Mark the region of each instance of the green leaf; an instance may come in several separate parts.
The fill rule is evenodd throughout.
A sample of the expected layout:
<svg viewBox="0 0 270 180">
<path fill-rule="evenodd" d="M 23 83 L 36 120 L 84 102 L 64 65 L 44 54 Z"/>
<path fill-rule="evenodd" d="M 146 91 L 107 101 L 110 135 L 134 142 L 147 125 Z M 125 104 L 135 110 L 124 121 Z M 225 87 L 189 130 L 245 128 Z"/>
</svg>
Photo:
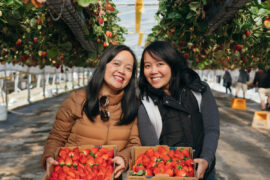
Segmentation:
<svg viewBox="0 0 270 180">
<path fill-rule="evenodd" d="M 64 43 L 60 46 L 66 50 L 66 51 L 70 51 L 72 48 L 72 43 L 70 42 L 66 42 Z"/>
<path fill-rule="evenodd" d="M 14 1 L 12 0 L 6 0 L 6 1 L 5 5 L 9 6 L 14 4 Z"/>
<path fill-rule="evenodd" d="M 170 19 L 182 19 L 182 15 L 178 13 L 174 12 L 172 12 L 168 14 L 167 18 Z"/>
<path fill-rule="evenodd" d="M 144 174 L 145 172 L 143 170 L 139 170 L 137 174 L 139 176 L 145 175 Z"/>
<path fill-rule="evenodd" d="M 47 51 L 47 56 L 48 58 L 52 58 L 56 57 L 58 53 L 58 49 L 51 49 Z"/>
<path fill-rule="evenodd" d="M 78 4 L 83 7 L 88 7 L 92 2 L 92 4 L 97 3 L 97 0 L 77 0 Z"/>
<path fill-rule="evenodd" d="M 193 17 L 193 13 L 191 12 L 190 11 L 186 17 L 186 19 L 191 19 Z"/>
<path fill-rule="evenodd" d="M 200 2 L 191 2 L 189 5 L 190 9 L 195 12 L 197 12 L 197 10 L 200 6 Z"/>
</svg>

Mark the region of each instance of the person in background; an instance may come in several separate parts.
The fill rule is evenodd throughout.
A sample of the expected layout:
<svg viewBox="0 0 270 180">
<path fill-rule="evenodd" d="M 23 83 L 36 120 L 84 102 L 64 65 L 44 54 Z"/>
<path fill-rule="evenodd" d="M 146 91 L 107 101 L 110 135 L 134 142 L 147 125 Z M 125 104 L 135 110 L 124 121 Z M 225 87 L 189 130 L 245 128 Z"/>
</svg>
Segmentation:
<svg viewBox="0 0 270 180">
<path fill-rule="evenodd" d="M 266 110 L 270 111 L 270 69 L 269 69 L 265 71 L 260 70 L 257 72 L 256 73 L 254 78 L 253 83 L 254 86 L 258 86 L 258 91 L 260 99 L 261 109 L 262 110 Z M 265 100 L 267 96 L 267 100 L 265 102 Z"/>
<path fill-rule="evenodd" d="M 242 89 L 243 94 L 243 98 L 244 100 L 246 95 L 247 89 L 247 83 L 249 80 L 249 75 L 247 71 L 246 71 L 242 68 L 239 70 L 239 74 L 238 79 L 236 84 L 235 97 L 236 98 L 238 98 L 238 94 L 240 89 Z"/>
<path fill-rule="evenodd" d="M 79 90 L 72 92 L 70 96 L 64 101 L 57 113 L 56 118 L 45 145 L 41 161 L 42 168 L 47 169 L 47 175 L 50 173 L 49 170 L 50 165 L 57 165 L 58 163 L 55 159 L 55 152 L 58 147 L 62 147 L 86 145 L 117 145 L 117 153 L 113 160 L 116 164 L 115 173 L 115 178 L 119 177 L 123 171 L 127 169 L 130 155 L 131 147 L 140 145 L 140 140 L 138 134 L 137 122 L 138 102 L 135 94 L 136 66 L 136 59 L 134 54 L 130 48 L 124 45 L 117 45 L 108 48 L 101 57 L 99 64 L 96 68 L 90 81 L 86 89 Z"/>
<path fill-rule="evenodd" d="M 185 146 L 192 147 L 194 151 L 194 163 L 198 165 L 196 177 L 211 180 L 215 180 L 215 154 L 220 133 L 219 128 L 219 115 L 216 103 L 209 87 L 206 83 L 201 81 L 197 73 L 188 67 L 186 59 L 168 42 L 162 41 L 155 41 L 148 46 L 143 50 L 140 66 L 140 73 L 139 80 L 140 96 L 142 103 L 139 108 L 138 115 L 138 121 L 139 135 L 143 146 L 165 145 L 172 146 Z"/>
<path fill-rule="evenodd" d="M 226 94 L 228 94 L 228 89 L 231 95 L 232 92 L 231 87 L 232 82 L 232 78 L 230 73 L 228 69 L 226 69 L 223 77 L 223 84 L 226 90 Z"/>
</svg>

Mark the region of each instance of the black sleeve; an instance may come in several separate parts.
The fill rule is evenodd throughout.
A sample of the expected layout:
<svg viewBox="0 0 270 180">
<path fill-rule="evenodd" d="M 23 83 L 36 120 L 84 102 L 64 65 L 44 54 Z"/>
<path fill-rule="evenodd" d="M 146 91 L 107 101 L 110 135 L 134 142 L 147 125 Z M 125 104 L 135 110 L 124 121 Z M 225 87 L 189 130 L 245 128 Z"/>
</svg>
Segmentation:
<svg viewBox="0 0 270 180">
<path fill-rule="evenodd" d="M 214 159 L 218 143 L 219 135 L 220 135 L 219 120 L 219 114 L 218 109 L 210 88 L 208 84 L 205 85 L 207 85 L 207 89 L 205 93 L 203 93 L 202 98 L 201 107 L 201 111 L 203 119 L 204 129 L 205 134 L 204 139 L 202 152 L 200 156 L 202 158 L 208 161 L 209 165 L 210 166 Z"/>
<path fill-rule="evenodd" d="M 139 135 L 141 142 L 142 145 L 145 146 L 154 146 L 159 144 L 159 142 L 153 125 L 150 120 L 146 110 L 143 104 L 141 105 L 140 106 L 138 112 L 138 125 Z"/>
</svg>

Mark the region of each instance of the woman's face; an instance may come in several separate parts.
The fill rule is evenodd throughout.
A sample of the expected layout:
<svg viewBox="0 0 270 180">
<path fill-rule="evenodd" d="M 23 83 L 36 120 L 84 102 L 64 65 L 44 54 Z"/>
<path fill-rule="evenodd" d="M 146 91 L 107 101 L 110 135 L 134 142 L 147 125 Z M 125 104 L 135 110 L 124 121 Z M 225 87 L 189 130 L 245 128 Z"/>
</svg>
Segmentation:
<svg viewBox="0 0 270 180">
<path fill-rule="evenodd" d="M 169 84 L 171 77 L 171 69 L 169 65 L 163 60 L 157 60 L 151 57 L 149 53 L 147 51 L 144 55 L 144 75 L 146 79 L 153 87 L 158 89 L 162 88 L 164 92 L 168 93 L 169 95 Z"/>
<path fill-rule="evenodd" d="M 124 51 L 119 52 L 110 62 L 106 64 L 106 68 L 104 78 L 103 92 L 104 90 L 106 91 L 114 94 L 118 92 L 127 86 L 132 76 L 134 61 L 132 54 L 128 51 L 124 50 Z"/>
</svg>

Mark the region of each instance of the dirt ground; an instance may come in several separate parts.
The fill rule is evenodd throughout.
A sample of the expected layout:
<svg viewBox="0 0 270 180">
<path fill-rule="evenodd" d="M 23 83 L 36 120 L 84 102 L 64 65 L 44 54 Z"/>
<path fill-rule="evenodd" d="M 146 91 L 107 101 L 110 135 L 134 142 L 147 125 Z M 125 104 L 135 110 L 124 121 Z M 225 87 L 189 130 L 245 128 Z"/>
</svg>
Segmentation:
<svg viewBox="0 0 270 180">
<path fill-rule="evenodd" d="M 215 97 L 220 110 L 220 126 L 221 132 L 218 149 L 216 155 L 217 161 L 216 165 L 217 173 L 217 179 L 224 180 L 268 180 L 270 177 L 270 130 L 262 129 L 256 129 L 251 126 L 254 112 L 259 110 L 259 104 L 253 101 L 247 100 L 247 111 L 234 110 L 230 108 L 231 102 L 231 96 L 226 96 L 222 93 L 214 92 Z M 43 150 L 43 146 L 48 134 L 54 120 L 55 114 L 61 103 L 69 94 L 64 94 L 57 97 L 52 98 L 14 110 L 17 113 L 10 113 L 8 116 L 8 121 L 0 122 L 0 179 L 5 180 L 35 180 L 42 179 L 44 172 L 41 168 L 40 164 L 40 160 Z"/>
</svg>

